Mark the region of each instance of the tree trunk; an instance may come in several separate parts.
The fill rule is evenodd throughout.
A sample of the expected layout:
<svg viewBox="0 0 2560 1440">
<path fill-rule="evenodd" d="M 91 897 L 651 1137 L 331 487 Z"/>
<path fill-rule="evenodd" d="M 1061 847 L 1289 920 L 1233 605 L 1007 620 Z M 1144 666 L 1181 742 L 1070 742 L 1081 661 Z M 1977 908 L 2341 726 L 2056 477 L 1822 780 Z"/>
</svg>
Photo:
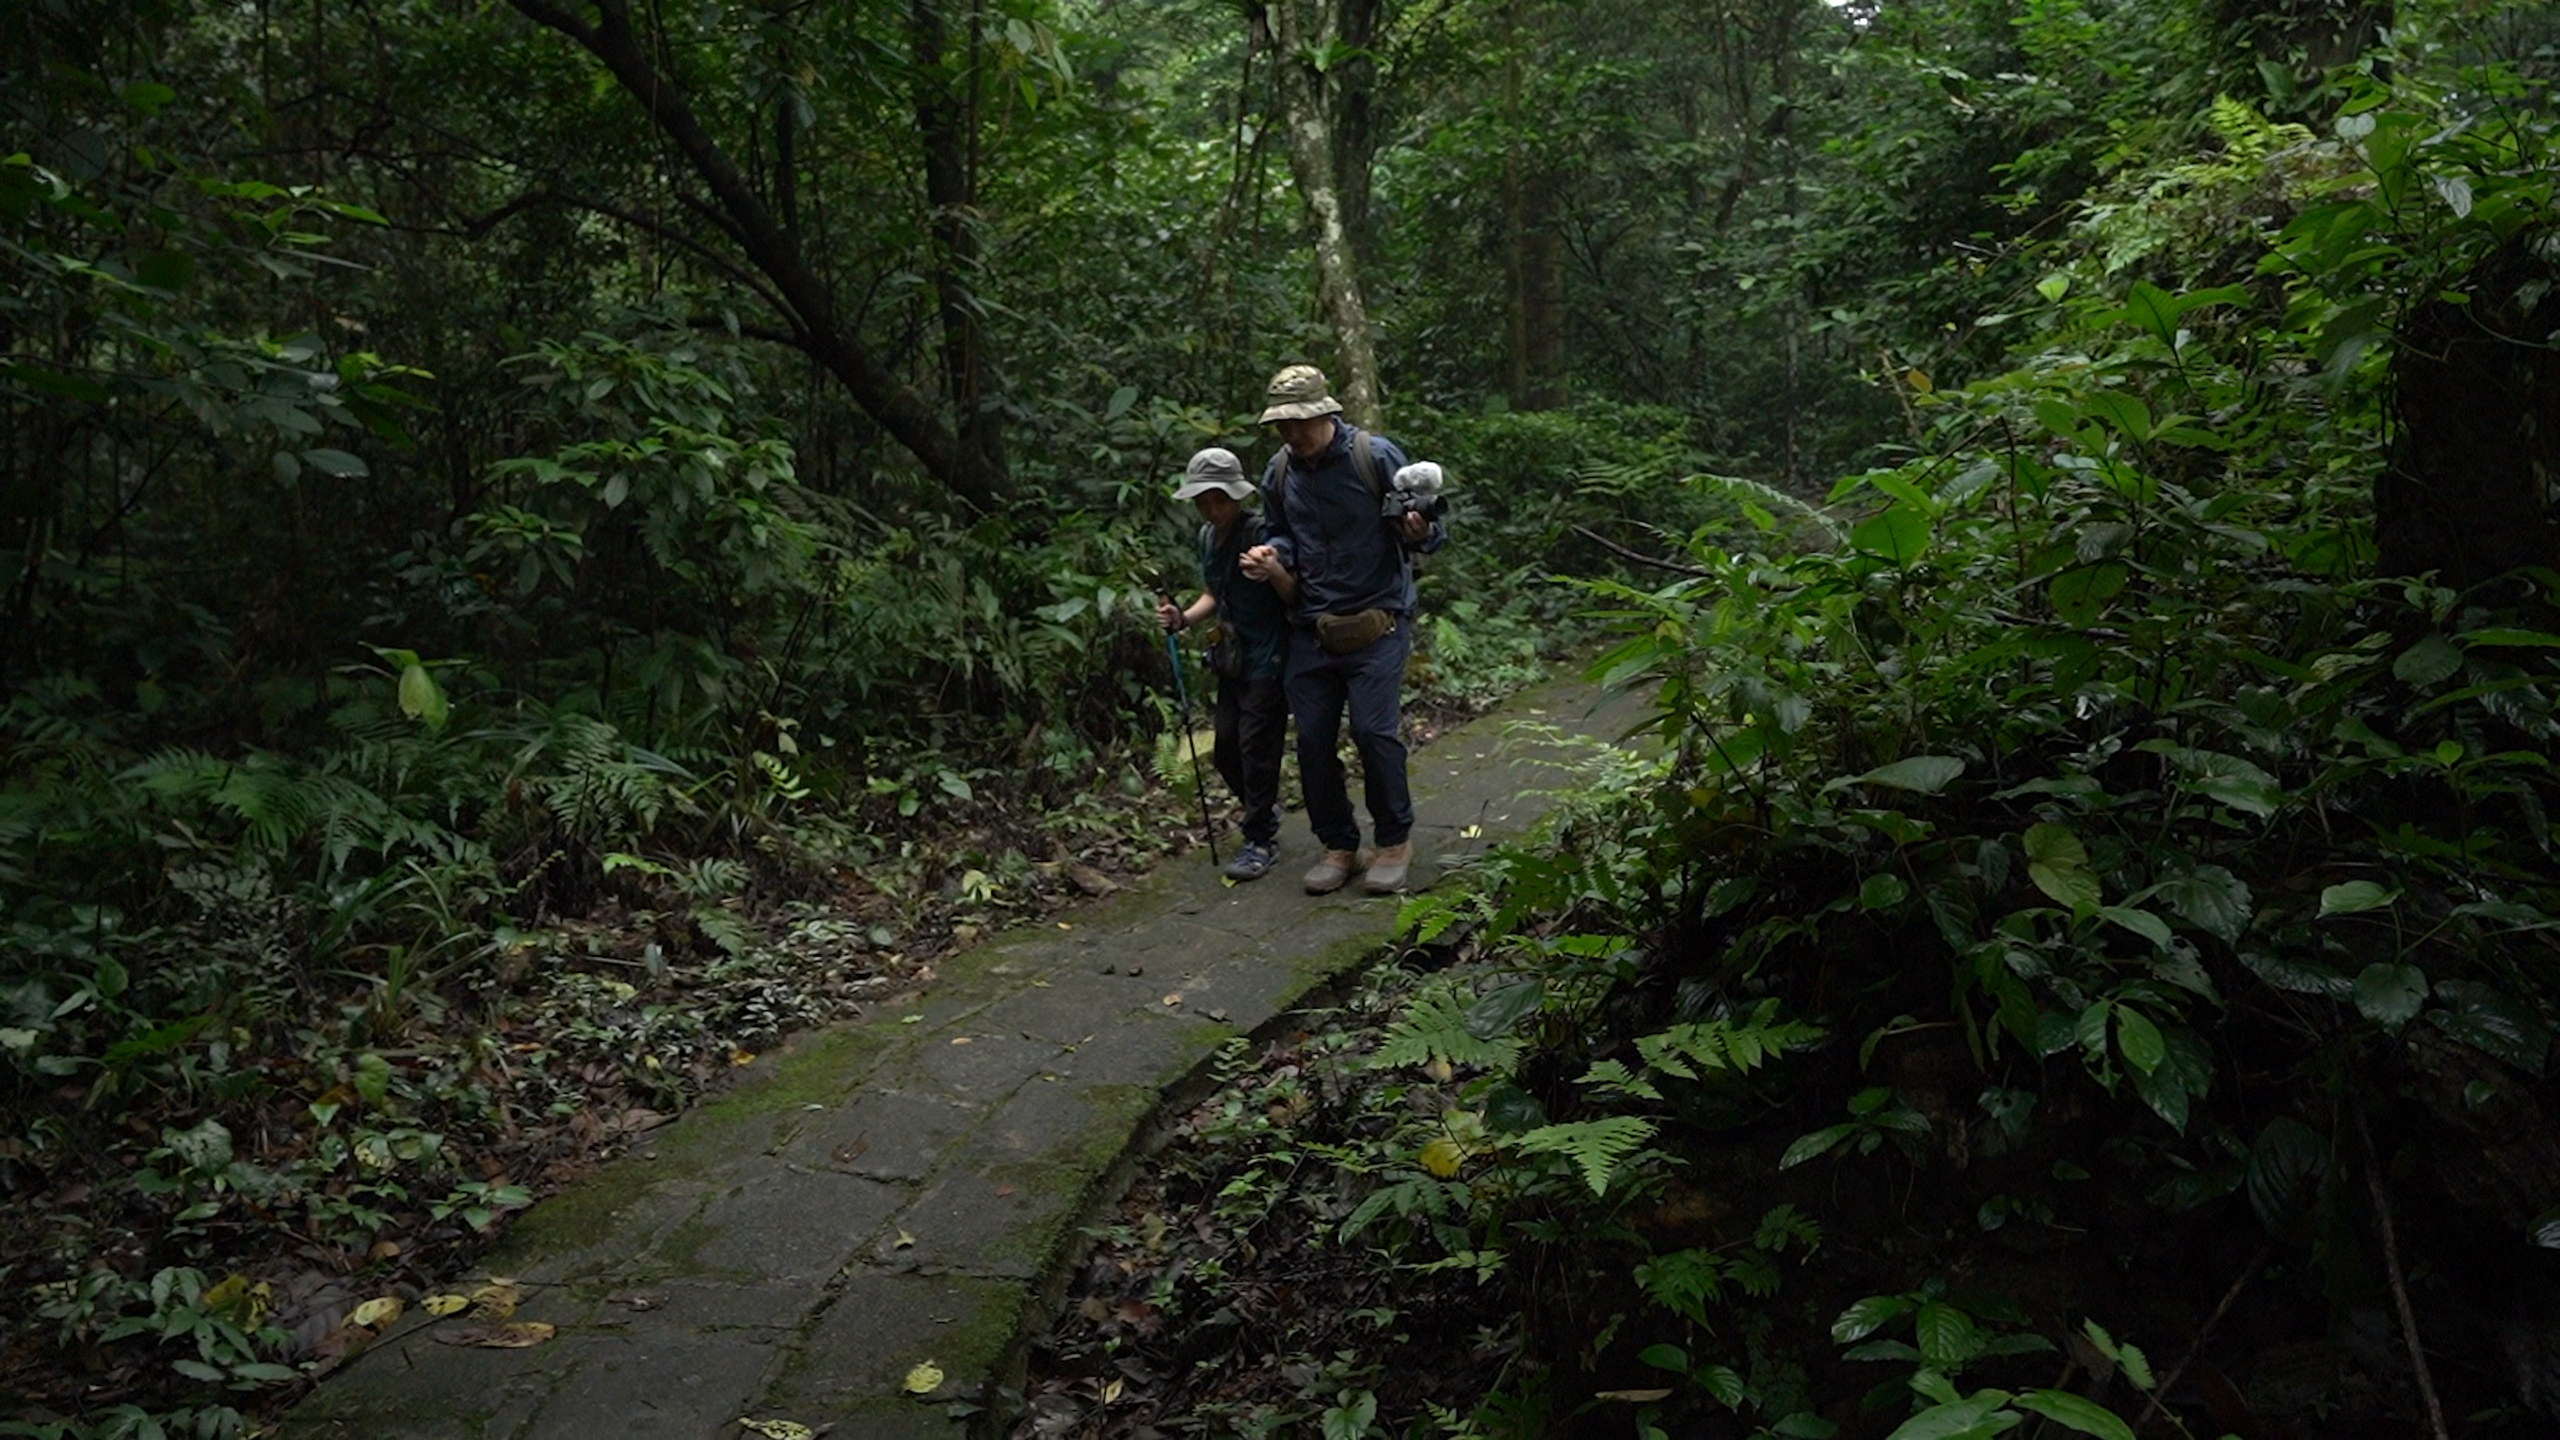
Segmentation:
<svg viewBox="0 0 2560 1440">
<path fill-rule="evenodd" d="M 1522 83 L 1531 37 L 1522 0 L 1512 0 L 1505 14 L 1507 36 L 1503 92 L 1506 141 L 1503 179 L 1506 343 L 1505 394 L 1513 409 L 1530 410 L 1556 409 L 1567 403 L 1565 306 L 1563 292 L 1564 248 L 1555 213 L 1557 178 L 1549 161 L 1522 138 L 1534 131 L 1522 106 Z"/>
<path fill-rule="evenodd" d="M 1307 60 L 1310 38 L 1301 24 L 1297 0 L 1273 0 L 1279 97 L 1294 178 L 1307 214 L 1314 245 L 1319 306 L 1335 333 L 1339 355 L 1333 374 L 1335 394 L 1351 423 L 1374 429 L 1379 421 L 1380 395 L 1374 347 L 1334 164 L 1334 138 L 1324 104 L 1322 77 Z"/>
<path fill-rule="evenodd" d="M 979 259 L 974 168 L 970 162 L 976 109 L 950 72 L 947 32 L 936 0 L 911 0 L 909 12 L 914 105 L 922 145 L 933 245 L 931 280 L 937 297 L 945 384 L 961 442 L 1002 468 L 1000 413 L 987 401 L 983 326 L 972 286 Z M 979 59 L 974 31 L 965 69 L 973 78 Z"/>
<path fill-rule="evenodd" d="M 933 402 L 901 381 L 839 320 L 833 292 L 808 264 L 799 246 L 701 123 L 673 78 L 659 72 L 632 26 L 626 0 L 598 0 L 599 21 L 594 24 L 546 0 L 510 0 L 512 7 L 538 24 L 561 33 L 596 57 L 682 155 L 709 192 L 723 224 L 748 260 L 773 285 L 775 300 L 792 332 L 792 341 L 832 375 L 858 405 L 952 492 L 983 509 L 996 509 L 1009 486 L 1003 469 L 943 423 Z"/>
</svg>

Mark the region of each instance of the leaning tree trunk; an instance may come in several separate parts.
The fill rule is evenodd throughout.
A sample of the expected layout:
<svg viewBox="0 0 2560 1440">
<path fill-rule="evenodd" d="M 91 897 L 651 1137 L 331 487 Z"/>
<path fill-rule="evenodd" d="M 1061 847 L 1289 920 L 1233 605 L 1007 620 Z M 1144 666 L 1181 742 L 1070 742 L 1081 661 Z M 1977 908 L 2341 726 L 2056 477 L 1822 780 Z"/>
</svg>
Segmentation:
<svg viewBox="0 0 2560 1440">
<path fill-rule="evenodd" d="M 2467 305 L 2434 298 L 2414 310 L 2402 330 L 2392 373 L 2399 429 L 2391 465 L 2374 487 L 2380 565 L 2387 574 L 2437 573 L 2442 582 L 2462 589 L 2526 564 L 2560 567 L 2560 507 L 2553 498 L 2560 483 L 2560 351 L 2552 347 L 2560 306 L 2547 292 L 2560 290 L 2560 227 L 2538 227 L 2508 241 L 2466 276 Z"/>
<path fill-rule="evenodd" d="M 508 0 L 514 9 L 534 22 L 568 37 L 601 62 L 688 164 L 710 194 L 708 205 L 749 262 L 771 285 L 770 299 L 791 328 L 791 341 L 833 377 L 860 407 L 952 492 L 982 509 L 998 508 L 1010 486 L 1001 465 L 944 424 L 933 401 L 908 385 L 863 343 L 840 313 L 835 292 L 808 262 L 796 235 L 770 208 L 695 112 L 678 80 L 658 67 L 665 52 L 633 26 L 628 0 L 593 0 L 597 19 L 586 20 L 584 5 L 572 7 L 546 0 Z"/>
<path fill-rule="evenodd" d="M 985 391 L 987 367 L 981 309 L 972 289 L 979 260 L 976 179 L 972 156 L 977 117 L 974 100 L 980 56 L 977 16 L 972 12 L 963 83 L 953 78 L 947 31 L 938 0 L 911 0 L 909 19 L 914 107 L 922 145 L 933 245 L 931 280 L 938 299 L 945 385 L 961 440 L 999 470 L 1004 466 L 1000 414 Z"/>
<path fill-rule="evenodd" d="M 1324 100 L 1322 76 L 1308 60 L 1309 37 L 1301 25 L 1297 0 L 1275 0 L 1278 88 L 1292 171 L 1313 233 L 1319 305 L 1336 336 L 1339 355 L 1334 374 L 1336 396 L 1352 423 L 1373 429 L 1379 420 L 1380 398 L 1375 351 L 1334 164 L 1334 140 Z"/>
</svg>

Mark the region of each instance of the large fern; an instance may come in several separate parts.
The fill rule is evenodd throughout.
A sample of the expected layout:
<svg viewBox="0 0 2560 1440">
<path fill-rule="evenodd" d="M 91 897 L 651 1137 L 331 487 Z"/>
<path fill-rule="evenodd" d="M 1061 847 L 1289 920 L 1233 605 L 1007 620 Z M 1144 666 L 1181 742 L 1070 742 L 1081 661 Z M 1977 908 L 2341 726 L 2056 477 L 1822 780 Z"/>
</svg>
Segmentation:
<svg viewBox="0 0 2560 1440">
<path fill-rule="evenodd" d="M 1373 1061 L 1380 1066 L 1423 1065 L 1436 1061 L 1506 1072 L 1517 1060 L 1522 1042 L 1507 1033 L 1489 1038 L 1477 1035 L 1468 1025 L 1473 997 L 1453 982 L 1443 981 L 1423 990 L 1390 1025 Z"/>
<path fill-rule="evenodd" d="M 1638 1116 L 1618 1115 L 1592 1120 L 1549 1124 L 1526 1131 L 1515 1142 L 1519 1151 L 1529 1154 L 1555 1154 L 1567 1157 L 1595 1196 L 1605 1196 L 1610 1178 L 1621 1164 L 1637 1153 L 1656 1131 L 1655 1122 Z"/>
</svg>

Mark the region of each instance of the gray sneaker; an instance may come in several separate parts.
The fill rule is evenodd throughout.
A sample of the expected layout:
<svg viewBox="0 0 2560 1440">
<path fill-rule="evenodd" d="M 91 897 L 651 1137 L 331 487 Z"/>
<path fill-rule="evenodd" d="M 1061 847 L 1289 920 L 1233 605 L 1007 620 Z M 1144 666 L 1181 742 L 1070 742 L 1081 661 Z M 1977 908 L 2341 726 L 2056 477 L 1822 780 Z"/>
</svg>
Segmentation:
<svg viewBox="0 0 2560 1440">
<path fill-rule="evenodd" d="M 1277 842 L 1250 842 L 1222 869 L 1225 876 L 1236 881 L 1249 881 L 1261 878 L 1275 866 L 1279 852 Z"/>
</svg>

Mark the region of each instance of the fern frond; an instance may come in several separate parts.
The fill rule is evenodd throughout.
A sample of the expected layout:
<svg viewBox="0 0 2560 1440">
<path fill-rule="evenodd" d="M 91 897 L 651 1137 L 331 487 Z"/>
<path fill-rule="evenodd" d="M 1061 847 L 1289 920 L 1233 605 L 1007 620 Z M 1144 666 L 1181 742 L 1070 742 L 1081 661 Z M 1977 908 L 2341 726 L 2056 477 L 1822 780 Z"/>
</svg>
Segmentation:
<svg viewBox="0 0 2560 1440">
<path fill-rule="evenodd" d="M 1450 1063 L 1506 1071 L 1516 1062 L 1522 1044 L 1508 1034 L 1490 1039 L 1478 1038 L 1466 1025 L 1472 998 L 1453 983 L 1443 982 L 1417 995 L 1405 1011 L 1391 1023 L 1372 1063 L 1384 1067 L 1427 1064 L 1436 1059 Z"/>
<path fill-rule="evenodd" d="M 1687 477 L 1682 483 L 1694 490 L 1722 494 L 1760 504 L 1765 507 L 1792 514 L 1811 523 L 1835 544 L 1841 541 L 1841 533 L 1820 509 L 1795 496 L 1768 484 L 1747 478 L 1700 472 Z"/>
<path fill-rule="evenodd" d="M 1526 1154 L 1558 1154 L 1570 1160 L 1595 1196 L 1605 1196 L 1610 1175 L 1650 1139 L 1657 1129 L 1653 1121 L 1633 1116 L 1610 1116 L 1595 1120 L 1549 1124 L 1521 1134 L 1516 1144 Z"/>
</svg>

